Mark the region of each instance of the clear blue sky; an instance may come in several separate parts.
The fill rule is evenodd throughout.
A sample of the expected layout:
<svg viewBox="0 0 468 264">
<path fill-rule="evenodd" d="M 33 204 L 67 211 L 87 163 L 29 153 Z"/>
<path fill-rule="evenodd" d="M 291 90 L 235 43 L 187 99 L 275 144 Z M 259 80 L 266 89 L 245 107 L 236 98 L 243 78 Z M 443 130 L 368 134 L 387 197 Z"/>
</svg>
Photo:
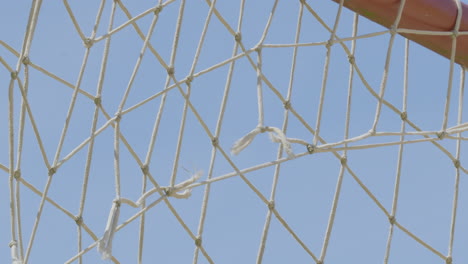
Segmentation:
<svg viewBox="0 0 468 264">
<path fill-rule="evenodd" d="M 390 223 L 384 213 L 351 175 L 351 170 L 387 211 L 391 212 L 397 167 L 399 145 L 347 151 L 348 167 L 344 174 L 336 215 L 324 263 L 383 263 Z M 449 156 L 431 142 L 404 145 L 396 220 L 400 224 L 443 255 L 448 255 L 450 229 L 456 171 Z M 341 163 L 330 151 L 301 156 L 281 164 L 275 198 L 275 209 L 314 255 L 320 257 Z M 255 263 L 260 245 L 268 207 L 240 176 L 212 182 L 201 243 L 214 263 Z M 175 156 L 185 100 L 176 88 L 168 92 L 149 166 L 152 177 L 162 186 L 168 186 L 175 167 L 176 183 L 186 180 L 197 170 L 205 172 L 199 182 L 207 180 L 212 152 L 211 140 L 191 109 L 187 113 L 180 157 Z M 245 55 L 236 60 L 218 143 L 238 169 L 242 169 L 277 160 L 278 144 L 270 141 L 267 133 L 257 135 L 251 145 L 235 156 L 228 152 L 233 144 L 257 126 L 257 74 Z M 73 85 L 78 83 L 86 49 L 62 1 L 43 1 L 28 56 L 32 63 Z M 449 75 L 449 61 L 411 42 L 410 47 L 407 118 L 423 131 L 436 132 L 442 128 Z M 217 17 L 213 15 L 194 71 L 197 75 L 191 84 L 190 101 L 212 134 L 215 133 L 230 63 L 209 72 L 202 71 L 232 57 L 235 39 Z M 74 89 L 29 66 L 28 99 L 49 163 L 53 165 Z M 0 166 L 9 168 L 9 98 L 10 69 L 17 69 L 18 58 L 8 47 L 20 53 L 31 6 L 29 1 L 12 1 L 0 4 L 0 94 Z M 82 220 L 97 237 L 103 236 L 115 192 L 114 149 L 114 129 L 110 125 L 96 136 Z M 194 241 L 162 201 L 146 213 L 143 255 L 143 263 L 192 263 L 195 249 Z M 128 25 L 112 35 L 106 72 L 102 88 L 102 107 L 112 117 L 117 112 L 144 43 L 132 26 Z M 78 253 L 77 224 L 68 216 L 46 201 L 28 263 L 63 263 Z M 326 53 L 325 45 L 299 47 L 291 98 L 292 107 L 312 129 L 316 128 Z M 348 56 L 340 45 L 336 42 L 332 47 L 319 135 L 329 144 L 344 140 L 349 71 Z M 81 92 L 77 95 L 59 161 L 90 136 L 95 104 L 85 93 L 95 97 L 106 38 L 92 45 L 80 83 Z M 25 120 L 21 159 L 17 159 L 22 95 L 16 82 L 13 89 L 14 129 L 14 164 L 20 161 L 21 177 L 43 193 L 48 173 L 29 116 Z M 174 67 L 176 80 L 183 80 L 189 76 L 209 8 L 205 1 L 186 1 Z M 88 148 L 88 144 L 57 169 L 47 195 L 75 216 L 79 212 Z M 124 114 L 120 122 L 120 130 L 140 160 L 145 161 L 162 95 Z M 277 217 L 272 216 L 262 263 L 314 263 L 312 258 L 293 237 Z M 147 48 L 123 109 L 130 107 L 165 89 L 167 71 Z M 359 40 L 356 47 L 356 63 L 372 89 L 379 92 L 390 35 L 385 35 Z M 262 48 L 262 73 L 281 95 L 286 99 L 291 72 L 293 47 L 274 48 L 266 46 Z M 349 137 L 363 135 L 372 128 L 377 102 L 355 73 L 354 75 Z M 298 1 L 279 1 L 264 44 L 294 44 L 300 5 Z M 442 259 L 395 226 L 389 263 L 446 263 Z M 171 1 L 160 12 L 150 43 L 167 65 L 170 61 L 174 34 L 181 1 Z M 242 42 L 246 50 L 254 48 L 260 40 L 274 3 L 270 1 L 246 1 L 242 26 Z M 121 139 L 119 147 L 121 197 L 136 201 L 142 195 L 142 171 Z M 454 263 L 467 263 L 468 221 L 466 174 L 460 170 L 459 193 L 453 253 Z M 384 99 L 401 111 L 403 103 L 404 38 L 396 37 Z M 0 168 L 0 263 L 11 263 L 9 244 L 11 240 L 9 172 Z M 120 263 L 137 263 L 139 222 L 138 218 L 114 235 L 113 254 Z M 197 233 L 206 185 L 198 185 L 189 199 L 168 199 L 193 234 Z M 27 187 L 20 185 L 21 227 L 25 253 L 41 199 Z M 91 37 L 100 1 L 85 1 L 68 3 L 84 36 Z M 284 120 L 284 105 L 263 81 L 264 125 L 281 128 Z M 304 8 L 299 43 L 325 42 L 330 38 L 330 33 Z M 244 174 L 266 199 L 270 199 L 275 165 Z M 237 30 L 240 1 L 219 0 L 216 9 L 233 30 Z M 290 112 L 286 136 L 312 143 L 315 135 Z M 400 132 L 401 117 L 384 105 L 376 132 Z M 306 1 L 329 26 L 333 26 L 339 5 L 329 1 Z M 447 128 L 457 126 L 460 69 L 456 66 Z M 235 171 L 221 152 L 217 150 L 211 177 L 215 178 Z M 351 37 L 353 14 L 344 9 L 337 31 L 339 38 Z M 156 5 L 156 1 L 121 1 L 134 17 Z M 100 39 L 107 31 L 113 1 L 106 1 L 95 38 Z M 400 136 L 394 135 L 368 138 L 349 144 L 353 146 L 400 141 Z M 358 35 L 386 30 L 360 17 Z M 83 263 L 106 263 L 94 248 L 83 255 Z M 457 140 L 447 138 L 437 142 L 455 158 Z M 154 15 L 150 12 L 136 22 L 146 36 Z M 122 204 L 119 225 L 140 210 Z M 113 29 L 129 20 L 121 8 L 117 6 Z M 461 140 L 461 165 L 466 168 L 467 140 Z M 302 144 L 292 144 L 294 154 L 300 155 L 308 150 Z M 87 247 L 95 241 L 83 230 L 82 247 Z M 108 120 L 100 110 L 96 128 L 102 127 Z M 156 192 L 147 199 L 147 205 L 160 197 Z M 209 263 L 200 251 L 197 263 Z M 25 84 L 25 70 L 23 66 L 18 78 Z M 407 136 L 406 140 L 422 140 L 422 136 Z M 466 122 L 467 111 L 465 106 L 462 122 Z M 248 55 L 256 62 L 257 52 Z M 406 131 L 416 131 L 407 124 Z M 149 181 L 146 190 L 154 186 Z"/>
</svg>

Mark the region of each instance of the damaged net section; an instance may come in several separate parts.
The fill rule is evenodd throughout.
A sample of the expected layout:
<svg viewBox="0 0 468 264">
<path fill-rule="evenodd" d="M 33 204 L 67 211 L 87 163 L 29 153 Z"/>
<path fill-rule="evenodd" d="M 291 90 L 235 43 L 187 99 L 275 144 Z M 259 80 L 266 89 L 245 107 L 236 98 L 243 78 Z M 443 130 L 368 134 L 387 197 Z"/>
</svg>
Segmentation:
<svg viewBox="0 0 468 264">
<path fill-rule="evenodd" d="M 342 1 L 203 1 L 176 0 L 158 1 L 36 1 L 1 3 L 0 70 L 0 215 L 0 263 L 98 263 L 103 259 L 115 263 L 468 263 L 467 155 L 468 135 L 464 68 L 458 65 L 453 52 L 446 58 L 405 38 L 398 34 L 450 34 L 455 48 L 457 38 L 468 34 L 460 29 L 460 13 L 455 28 L 445 32 L 418 32 L 398 27 L 404 0 L 389 30 L 345 8 Z"/>
</svg>

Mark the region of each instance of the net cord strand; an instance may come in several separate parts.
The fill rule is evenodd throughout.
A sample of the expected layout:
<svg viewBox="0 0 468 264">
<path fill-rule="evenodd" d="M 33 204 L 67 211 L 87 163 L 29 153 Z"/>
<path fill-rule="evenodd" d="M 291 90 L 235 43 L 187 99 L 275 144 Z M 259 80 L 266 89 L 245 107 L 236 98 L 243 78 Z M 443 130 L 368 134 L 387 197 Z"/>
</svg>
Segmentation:
<svg viewBox="0 0 468 264">
<path fill-rule="evenodd" d="M 212 143 L 213 144 L 207 178 L 209 181 L 212 177 L 217 154 L 218 140 L 220 136 L 221 132 L 222 124 L 224 119 L 224 115 L 230 91 L 232 82 L 232 78 L 235 66 L 235 60 L 230 63 L 225 84 L 224 91 L 218 116 L 214 137 Z M 208 203 L 211 189 L 211 185 L 207 184 L 204 191 L 198 227 L 197 228 L 197 239 L 200 245 L 203 242 L 202 237 L 204 229 L 206 216 L 208 208 Z M 243 19 L 244 15 L 245 0 L 241 0 L 240 4 L 239 15 L 237 25 L 237 33 L 239 37 L 241 36 Z M 192 264 L 197 264 L 199 257 L 199 247 L 196 242 L 194 251 L 193 260 Z M 235 56 L 238 52 L 239 46 L 238 41 L 235 41 L 231 57 Z M 214 5 L 212 5 L 213 9 L 214 11 Z"/>
<path fill-rule="evenodd" d="M 347 160 L 347 145 L 345 142 L 345 148 L 343 151 L 342 157 L 340 161 L 341 165 L 335 189 L 335 193 L 333 199 L 328 222 L 324 238 L 320 257 L 320 261 L 323 263 L 325 260 L 326 255 L 335 220 L 337 208 L 339 203 L 339 199 L 341 192 L 342 184 L 344 177 L 345 167 Z M 350 64 L 349 68 L 348 87 L 348 92 L 346 110 L 346 115 L 344 133 L 344 140 L 348 139 L 349 135 L 349 129 L 351 117 L 351 113 L 353 90 L 354 68 L 353 66 L 354 62 L 354 56 L 356 48 L 356 42 L 354 39 L 351 43 L 351 55 L 349 56 Z M 359 15 L 355 14 L 353 18 L 352 33 L 353 37 L 357 35 L 359 22 Z M 344 3 L 341 1 L 340 6 Z"/>
<path fill-rule="evenodd" d="M 262 263 L 266 245 L 272 217 L 272 212 L 274 208 L 275 204 L 275 200 L 276 192 L 277 187 L 281 168 L 280 164 L 276 164 L 274 169 L 273 178 L 269 201 L 268 208 L 258 250 L 256 263 Z M 289 102 L 291 101 L 295 73 L 298 48 L 296 45 L 293 50 L 289 80 L 286 100 Z M 301 32 L 301 28 L 303 16 L 303 5 L 302 2 L 299 6 L 298 16 L 296 26 L 295 43 L 298 43 L 300 38 Z M 283 119 L 282 132 L 286 133 L 289 121 L 289 113 L 288 109 L 290 104 L 285 104 L 284 116 Z M 277 155 L 276 159 L 280 159 L 283 155 L 283 146 L 280 144 L 278 147 Z"/>
<path fill-rule="evenodd" d="M 22 60 L 25 55 L 29 53 L 30 47 L 35 30 L 42 1 L 32 1 L 28 19 L 28 20 L 22 44 L 21 55 L 18 60 L 15 71 L 10 70 L 11 76 L 8 91 L 8 108 L 9 112 L 8 116 L 9 154 L 9 179 L 8 183 L 10 204 L 10 232 L 11 240 L 9 244 L 11 254 L 12 262 L 20 262 L 23 258 L 23 246 L 20 214 L 19 197 L 19 187 L 17 183 L 15 189 L 14 187 L 13 181 L 15 177 L 14 160 L 15 155 L 14 148 L 14 141 L 15 137 L 14 126 L 14 83 L 17 78 L 22 66 Z M 19 138 L 17 158 L 21 158 L 21 154 L 22 134 L 20 130 Z M 23 117 L 24 110 L 24 99 L 22 100 L 21 117 Z M 24 98 L 24 91 L 22 90 L 22 97 Z M 27 73 L 25 78 L 28 78 L 28 71 Z M 18 85 L 20 85 L 20 81 L 18 78 Z M 22 119 L 20 123 L 25 123 Z M 16 171 L 20 171 L 18 167 Z M 21 128 L 23 125 L 19 124 Z"/>
<path fill-rule="evenodd" d="M 105 41 L 98 81 L 96 89 L 96 94 L 94 102 L 95 104 L 91 128 L 90 140 L 87 153 L 82 187 L 78 213 L 75 217 L 75 221 L 77 225 L 78 239 L 77 244 L 78 244 L 77 248 L 78 252 L 82 251 L 83 237 L 82 230 L 83 216 L 87 195 L 91 166 L 93 159 L 95 137 L 91 136 L 96 133 L 98 118 L 99 120 L 99 107 L 101 103 L 101 98 L 107 66 L 110 47 L 111 39 L 109 36 Z M 113 24 L 114 22 L 116 6 L 115 1 L 113 1 L 107 29 L 108 31 L 112 30 Z M 106 0 L 102 0 L 98 12 L 98 18 L 100 18 L 104 9 Z M 81 256 L 77 261 L 81 264 L 84 262 Z M 97 27 L 98 23 L 94 26 Z M 115 259 L 112 260 L 116 263 Z"/>
<path fill-rule="evenodd" d="M 428 132 L 421 132 L 421 134 L 427 133 L 425 134 L 427 141 L 431 142 L 443 152 L 451 159 L 455 162 L 460 160 L 459 157 L 459 147 L 457 147 L 457 152 L 454 156 L 446 150 L 439 144 L 436 141 L 436 139 L 431 139 L 426 137 L 433 133 L 432 132 L 426 133 Z M 24 105 L 21 109 L 25 109 L 30 113 L 30 110 L 28 111 L 28 105 L 26 97 L 27 97 L 28 80 L 27 65 L 25 68 L 25 83 L 24 87 L 21 86 L 19 78 L 18 79 L 18 85 L 20 86 L 20 90 L 22 94 Z M 451 247 L 453 243 L 453 236 L 456 211 L 456 204 L 458 193 L 458 182 L 455 187 L 453 211 L 452 221 L 452 225 L 453 227 L 451 233 L 451 240 L 449 248 L 449 256 L 451 256 Z M 460 141 L 464 139 L 461 135 L 461 132 L 466 131 L 466 130 L 458 120 L 458 125 L 456 126 L 460 127 L 459 130 L 453 130 L 453 133 L 458 133 L 458 137 L 452 137 L 450 138 L 455 139 L 457 140 L 457 144 L 460 144 Z M 18 143 L 17 164 L 20 162 L 20 158 L 21 140 L 22 136 L 19 136 Z M 44 200 L 49 201 L 47 202 L 52 201 L 47 195 L 47 187 L 42 194 L 40 194 L 42 197 L 42 204 Z M 257 62 L 257 67 L 255 67 L 256 71 L 261 73 L 258 74 L 258 79 L 262 80 L 267 78 L 261 72 L 261 70 L 259 71 L 259 65 Z M 94 133 L 93 132 L 86 144 L 91 144 L 87 147 L 90 147 L 94 139 L 95 135 L 93 135 Z M 187 92 L 186 97 L 186 104 L 194 111 L 195 108 L 192 106 L 188 98 L 187 94 L 190 95 Z M 379 96 L 375 97 L 378 98 L 380 102 L 378 103 L 387 105 L 390 103 L 386 103 L 382 96 L 378 97 Z M 463 167 L 459 166 L 461 167 L 457 167 L 457 173 L 458 173 L 456 177 L 458 180 L 458 174 L 462 171 L 466 173 L 466 171 Z M 115 134 L 115 138 L 119 138 L 122 140 L 123 135 L 118 130 Z M 413 141 L 408 141 L 400 140 L 400 147 L 402 148 L 404 144 L 408 144 L 412 142 Z M 82 93 L 83 91 L 76 86 L 74 88 L 74 92 Z M 383 146 L 386 144 L 371 144 L 373 145 L 369 145 L 369 147 L 376 147 Z M 346 142 L 345 141 L 343 151 L 345 152 L 350 149 L 348 147 Z M 444 122 L 448 121 L 447 120 L 448 111 L 447 109 L 444 113 L 445 117 L 444 118 Z M 447 98 L 446 102 L 446 109 L 450 108 L 447 105 L 450 104 L 450 98 Z M 10 165 L 10 168 L 7 168 L 8 167 L 1 165 L 6 168 L 4 170 L 8 169 L 8 170 L 12 171 L 13 166 Z M 452 74 L 453 69 L 450 70 L 451 71 L 449 81 L 453 78 L 453 72 Z M 57 165 L 61 164 L 61 162 L 67 160 L 62 160 L 62 161 L 57 163 L 57 159 L 53 162 Z M 400 135 L 403 138 L 407 133 L 405 132 L 401 132 Z M 456 46 L 456 37 L 455 37 L 453 42 L 451 44 Z M 25 184 L 25 181 L 20 181 L 24 179 L 20 179 L 17 183 L 20 183 Z M 248 56 L 248 51 L 244 50 L 244 56 Z M 393 209 L 392 208 L 392 213 L 388 214 L 388 212 L 384 211 L 388 215 L 394 215 Z M 111 121 L 108 123 L 114 127 L 115 127 L 113 121 Z M 278 167 L 281 162 L 276 162 L 274 165 Z M 127 24 L 133 24 L 136 29 L 134 22 L 137 20 L 135 20 Z M 453 68 L 453 54 L 452 56 L 451 67 Z M 193 185 L 189 185 L 187 188 L 192 188 L 195 184 L 195 182 Z M 216 9 L 214 7 L 214 13 L 216 14 L 218 13 Z M 395 111 L 396 107 L 394 110 L 392 105 L 388 107 Z M 59 167 L 55 166 L 51 168 L 55 170 Z M 232 59 L 230 63 L 232 62 L 232 65 L 236 59 Z M 442 126 L 444 127 L 443 131 L 447 130 L 446 129 L 446 125 Z M 180 89 L 182 88 L 176 85 L 172 87 L 176 87 Z M 12 155 L 15 153 L 12 151 L 10 151 L 10 155 Z M 15 191 L 17 196 L 19 195 L 19 191 Z M 19 167 L 20 166 L 17 165 L 17 169 L 14 172 L 18 171 Z M 164 91 L 163 96 L 164 96 L 168 93 Z M 428 249 L 432 248 L 426 244 Z M 459 104 L 459 108 L 462 108 L 461 104 Z M 101 107 L 99 108 L 103 111 L 105 110 Z M 279 145 L 279 149 L 281 149 L 282 145 Z M 18 188 L 20 184 L 17 184 L 16 188 Z M 19 213 L 19 205 L 17 205 L 18 211 Z M 329 151 L 336 151 L 336 149 L 334 150 L 326 150 Z M 16 218 L 20 219 L 19 214 L 18 212 L 18 217 Z M 339 40 L 336 41 L 340 43 L 341 44 L 344 42 L 339 42 Z M 30 118 L 32 123 L 33 121 L 32 117 Z M 118 127 L 114 129 L 116 130 L 120 129 Z M 395 224 L 398 226 L 401 224 L 397 223 Z M 179 91 L 183 94 L 184 94 L 182 90 Z M 451 84 L 450 83 L 449 86 L 449 90 L 451 86 Z M 129 145 L 126 144 L 127 147 L 130 148 Z M 276 159 L 280 161 L 280 157 Z M 18 203 L 16 204 L 19 204 L 19 199 L 17 199 Z M 271 200 L 270 198 L 270 202 L 267 204 L 270 205 Z M 335 37 L 336 39 L 340 39 L 336 36 Z M 452 93 L 448 92 L 449 96 Z M 405 111 L 401 112 L 399 113 L 405 113 Z M 137 155 L 134 153 L 132 153 L 132 155 Z M 277 214 L 276 210 L 273 210 L 275 214 L 275 211 Z M 381 135 L 385 134 L 386 133 L 381 133 Z M 460 17 L 460 13 L 457 18 Z M 289 100 L 285 100 L 286 103 Z M 461 118 L 460 114 L 458 118 Z M 214 137 L 215 140 L 218 137 Z M 149 162 L 145 162 L 146 165 Z M 11 186 L 10 189 L 14 189 Z M 376 201 L 377 205 L 379 205 L 378 201 L 377 203 Z M 438 254 L 437 250 L 435 253 Z M 198 186 L 202 185 L 201 183 L 200 185 L 196 185 Z M 21 134 L 21 131 L 18 133 Z M 174 82 L 176 81 L 174 78 Z M 206 125 L 204 128 L 206 129 Z M 286 160 L 288 159 L 284 159 L 284 161 Z M 204 183 L 202 184 L 206 184 L 208 183 Z M 116 1 L 119 2 L 120 4 L 120 1 Z M 78 29 L 76 30 L 79 30 L 79 26 Z M 110 120 L 112 119 L 107 118 Z M 31 190 L 31 187 L 27 187 L 30 188 Z M 66 3 L 66 1 L 63 2 Z"/>
<path fill-rule="evenodd" d="M 400 140 L 402 143 L 399 147 L 397 157 L 397 163 L 394 187 L 392 206 L 389 222 L 390 222 L 384 259 L 384 264 L 388 263 L 390 256 L 391 246 L 393 238 L 394 227 L 394 223 L 397 211 L 398 201 L 399 195 L 401 174 L 403 163 L 404 142 L 405 140 L 406 125 L 405 121 L 406 117 L 402 116 L 401 127 L 400 129 L 401 133 Z M 405 39 L 404 65 L 403 82 L 403 92 L 402 113 L 407 114 L 407 104 L 408 86 L 409 64 L 409 50 L 410 44 L 408 39 Z"/>
<path fill-rule="evenodd" d="M 459 138 L 456 142 L 456 162 L 454 162 L 455 168 L 455 177 L 452 210 L 450 228 L 450 233 L 448 249 L 448 254 L 447 258 L 452 258 L 454 242 L 455 234 L 455 229 L 457 216 L 459 195 L 460 175 L 461 174 L 459 166 L 459 162 L 461 155 L 461 141 Z M 465 77 L 465 69 L 461 66 L 460 73 L 459 95 L 458 106 L 458 112 L 457 123 L 461 124 L 463 120 L 464 99 Z M 460 132 L 458 136 L 461 136 Z"/>
</svg>

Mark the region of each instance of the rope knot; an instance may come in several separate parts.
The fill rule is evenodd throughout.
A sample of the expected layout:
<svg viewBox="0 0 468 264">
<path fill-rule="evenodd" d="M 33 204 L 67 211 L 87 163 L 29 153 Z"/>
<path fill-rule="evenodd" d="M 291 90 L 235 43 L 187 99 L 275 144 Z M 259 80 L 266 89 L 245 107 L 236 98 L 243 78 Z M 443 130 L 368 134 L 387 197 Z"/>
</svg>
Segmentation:
<svg viewBox="0 0 468 264">
<path fill-rule="evenodd" d="M 461 160 L 456 159 L 458 160 L 454 160 L 453 163 L 456 169 L 457 167 L 457 169 L 460 168 L 460 164 L 461 166 L 460 161 Z"/>
<path fill-rule="evenodd" d="M 186 79 L 185 83 L 188 85 L 190 85 L 193 80 L 193 76 L 188 76 Z"/>
<path fill-rule="evenodd" d="M 452 32 L 452 38 L 454 39 L 458 37 L 459 33 L 458 29 L 454 29 Z"/>
<path fill-rule="evenodd" d="M 201 237 L 197 237 L 194 242 L 196 243 L 194 244 L 198 247 L 200 247 L 202 244 L 202 238 Z"/>
<path fill-rule="evenodd" d="M 284 102 L 284 107 L 286 110 L 290 110 L 291 108 L 291 102 L 288 100 Z"/>
<path fill-rule="evenodd" d="M 21 172 L 18 168 L 18 170 L 15 170 L 13 176 L 16 180 L 19 180 L 21 177 Z"/>
<path fill-rule="evenodd" d="M 275 202 L 273 201 L 269 201 L 268 204 L 268 208 L 270 211 L 275 209 Z"/>
<path fill-rule="evenodd" d="M 28 56 L 25 55 L 22 59 L 23 60 L 21 60 L 24 65 L 26 65 L 30 64 L 30 60 Z"/>
<path fill-rule="evenodd" d="M 172 66 L 168 68 L 167 69 L 167 73 L 169 76 L 173 76 L 175 72 L 175 70 L 173 66 Z"/>
<path fill-rule="evenodd" d="M 404 121 L 406 121 L 408 116 L 407 117 L 407 112 L 405 112 L 407 111 L 403 112 L 400 114 L 400 118 Z"/>
<path fill-rule="evenodd" d="M 155 8 L 154 13 L 156 15 L 157 15 L 162 11 L 163 7 L 163 5 L 159 5 Z"/>
<path fill-rule="evenodd" d="M 115 122 L 120 122 L 122 117 L 121 113 L 119 112 L 120 113 L 116 113 L 115 118 Z"/>
<path fill-rule="evenodd" d="M 174 191 L 174 187 L 164 187 L 162 188 L 165 195 L 169 197 L 172 196 L 172 195 Z"/>
<path fill-rule="evenodd" d="M 10 248 L 17 245 L 17 241 L 15 240 L 11 240 L 13 241 L 10 241 L 8 245 Z"/>
<path fill-rule="evenodd" d="M 149 171 L 149 166 L 146 164 L 142 166 L 141 169 L 142 173 L 145 175 L 147 175 Z"/>
<path fill-rule="evenodd" d="M 215 136 L 212 140 L 212 143 L 213 147 L 218 147 L 219 143 L 219 139 L 216 137 Z"/>
<path fill-rule="evenodd" d="M 79 226 L 81 226 L 83 223 L 83 217 L 81 216 L 75 216 L 74 221 L 75 219 L 75 223 Z"/>
<path fill-rule="evenodd" d="M 101 106 L 102 101 L 101 97 L 95 97 L 94 100 L 95 105 L 99 107 L 100 106 Z"/>
<path fill-rule="evenodd" d="M 121 203 L 120 199 L 117 198 L 113 200 L 113 203 L 118 207 L 122 206 L 121 205 Z"/>
<path fill-rule="evenodd" d="M 325 45 L 326 48 L 329 49 L 333 46 L 334 43 L 332 39 L 331 39 L 327 41 Z"/>
<path fill-rule="evenodd" d="M 452 264 L 452 257 L 450 256 L 446 258 L 446 264 Z"/>
<path fill-rule="evenodd" d="M 391 225 L 394 225 L 396 221 L 396 220 L 395 216 L 389 216 L 389 218 L 388 218 Z"/>
<path fill-rule="evenodd" d="M 261 44 L 257 44 L 254 48 L 254 51 L 258 53 L 261 53 L 262 48 Z"/>
<path fill-rule="evenodd" d="M 390 33 L 391 35 L 395 35 L 397 32 L 397 26 L 396 25 L 392 25 L 392 27 L 390 29 Z"/>
<path fill-rule="evenodd" d="M 349 55 L 348 58 L 349 63 L 353 65 L 354 63 L 355 65 L 355 56 L 353 55 Z"/>
<path fill-rule="evenodd" d="M 345 157 L 341 157 L 340 161 L 341 165 L 345 166 L 347 163 L 347 157 L 343 156 Z"/>
<path fill-rule="evenodd" d="M 11 79 L 16 80 L 18 76 L 18 72 L 17 71 L 13 71 L 10 73 Z"/>
<path fill-rule="evenodd" d="M 311 144 L 307 144 L 306 147 L 309 154 L 313 154 L 315 150 L 315 146 Z"/>
<path fill-rule="evenodd" d="M 237 32 L 234 36 L 235 41 L 239 43 L 240 41 L 241 43 L 242 37 L 242 36 L 240 32 Z"/>
<path fill-rule="evenodd" d="M 94 42 L 94 40 L 90 38 L 86 38 L 84 41 L 84 46 L 89 49 L 90 48 L 93 46 Z"/>
<path fill-rule="evenodd" d="M 10 241 L 9 245 L 11 252 L 12 264 L 21 264 L 23 263 L 19 257 L 18 258 L 17 241 L 15 240 L 11 240 L 13 241 Z"/>
<path fill-rule="evenodd" d="M 48 172 L 48 176 L 53 176 L 56 172 L 56 168 L 55 167 L 51 167 Z"/>
<path fill-rule="evenodd" d="M 439 139 L 442 140 L 447 136 L 447 133 L 444 131 L 440 131 L 442 132 L 439 132 L 436 134 Z"/>
</svg>

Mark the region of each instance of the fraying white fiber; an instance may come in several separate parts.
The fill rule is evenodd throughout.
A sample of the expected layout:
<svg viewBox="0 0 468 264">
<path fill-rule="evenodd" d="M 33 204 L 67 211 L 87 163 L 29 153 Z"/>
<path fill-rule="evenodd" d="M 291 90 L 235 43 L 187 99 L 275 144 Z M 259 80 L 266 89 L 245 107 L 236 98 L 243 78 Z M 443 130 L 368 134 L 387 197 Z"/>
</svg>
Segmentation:
<svg viewBox="0 0 468 264">
<path fill-rule="evenodd" d="M 270 135 L 270 139 L 274 142 L 279 143 L 281 144 L 284 150 L 287 154 L 289 158 L 293 158 L 294 156 L 290 142 L 287 139 L 283 131 L 278 128 L 274 127 L 270 127 L 271 131 L 272 130 L 269 134 Z"/>
<path fill-rule="evenodd" d="M 197 171 L 196 173 L 192 175 L 192 177 L 174 186 L 175 190 L 178 190 L 184 188 L 197 181 L 203 175 L 203 171 Z"/>
<path fill-rule="evenodd" d="M 203 175 L 203 171 L 197 171 L 192 177 L 176 185 L 172 188 L 170 189 L 171 191 L 168 195 L 175 198 L 180 199 L 187 199 L 191 196 L 192 188 L 188 188 L 186 188 L 195 182 Z M 185 188 L 187 189 L 181 191 L 177 191 Z"/>
<path fill-rule="evenodd" d="M 99 240 L 98 245 L 98 251 L 101 255 L 102 259 L 105 260 L 110 259 L 112 256 L 112 243 L 113 237 L 115 233 L 118 222 L 120 211 L 120 201 L 118 200 L 114 200 L 110 213 L 104 234 L 104 236 Z"/>
<path fill-rule="evenodd" d="M 289 158 L 295 157 L 290 143 L 281 129 L 274 127 L 257 127 L 251 131 L 246 135 L 240 139 L 235 143 L 231 149 L 231 154 L 236 155 L 244 149 L 252 142 L 256 135 L 267 131 L 270 132 L 270 138 L 274 143 L 280 143 L 287 154 Z"/>
<path fill-rule="evenodd" d="M 192 188 L 188 188 L 184 190 L 180 191 L 178 191 L 187 187 L 197 181 L 203 175 L 203 171 L 200 170 L 193 174 L 192 177 L 176 185 L 172 188 L 164 187 L 156 188 L 156 187 L 150 190 L 145 193 L 138 199 L 136 203 L 129 204 L 133 206 L 132 204 L 136 205 L 133 207 L 141 207 L 144 201 L 150 196 L 154 193 L 161 189 L 164 190 L 171 190 L 171 192 L 169 192 L 169 196 L 180 199 L 186 199 L 190 197 Z"/>
<path fill-rule="evenodd" d="M 231 149 L 231 153 L 232 155 L 236 155 L 238 154 L 244 149 L 252 142 L 256 135 L 257 135 L 263 132 L 261 127 L 257 127 L 254 129 L 246 135 L 234 143 L 233 147 Z"/>
</svg>

